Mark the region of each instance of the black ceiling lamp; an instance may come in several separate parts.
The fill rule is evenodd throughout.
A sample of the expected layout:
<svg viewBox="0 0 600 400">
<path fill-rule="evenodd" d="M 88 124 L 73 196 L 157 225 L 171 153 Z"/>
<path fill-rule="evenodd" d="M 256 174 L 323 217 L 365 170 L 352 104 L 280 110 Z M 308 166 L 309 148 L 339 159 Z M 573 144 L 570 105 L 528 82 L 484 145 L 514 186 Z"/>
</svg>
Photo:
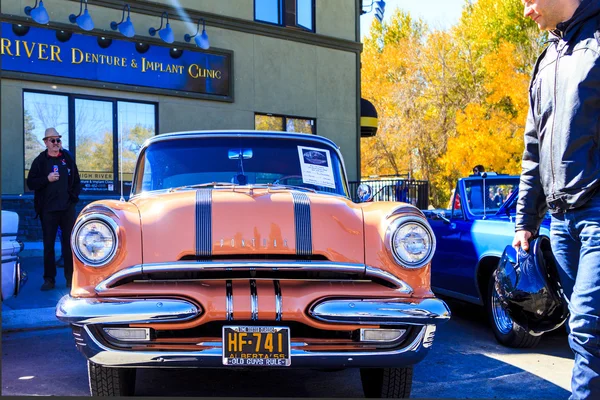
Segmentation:
<svg viewBox="0 0 600 400">
<path fill-rule="evenodd" d="M 13 33 L 17 36 L 23 36 L 25 35 L 29 32 L 30 28 L 29 26 L 20 24 L 12 24 L 12 29 Z"/>
<path fill-rule="evenodd" d="M 69 41 L 72 36 L 72 32 L 63 30 L 56 30 L 56 37 L 58 41 L 63 42 L 63 43 Z"/>
<path fill-rule="evenodd" d="M 173 59 L 177 59 L 181 57 L 183 53 L 183 50 L 181 49 L 175 48 L 171 48 L 169 53 L 170 55 Z"/>
<path fill-rule="evenodd" d="M 109 47 L 112 43 L 112 39 L 104 37 L 98 37 L 97 40 L 99 46 L 104 49 Z"/>
<path fill-rule="evenodd" d="M 141 54 L 143 54 L 147 52 L 149 50 L 150 46 L 149 44 L 140 42 L 136 42 L 135 47 L 137 52 Z"/>
</svg>

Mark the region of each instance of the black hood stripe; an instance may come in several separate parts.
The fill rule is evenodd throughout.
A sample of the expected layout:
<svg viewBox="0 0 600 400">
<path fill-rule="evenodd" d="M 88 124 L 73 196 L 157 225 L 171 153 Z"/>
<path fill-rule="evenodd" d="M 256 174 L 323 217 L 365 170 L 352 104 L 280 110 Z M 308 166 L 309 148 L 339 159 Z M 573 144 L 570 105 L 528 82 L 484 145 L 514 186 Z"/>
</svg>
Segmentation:
<svg viewBox="0 0 600 400">
<path fill-rule="evenodd" d="M 212 190 L 207 189 L 196 190 L 196 256 L 212 256 Z"/>
<path fill-rule="evenodd" d="M 312 234 L 311 230 L 312 226 L 310 204 L 308 196 L 304 193 L 292 192 L 294 207 L 295 235 L 296 234 L 296 255 L 310 256 L 313 252 L 312 241 Z"/>
</svg>

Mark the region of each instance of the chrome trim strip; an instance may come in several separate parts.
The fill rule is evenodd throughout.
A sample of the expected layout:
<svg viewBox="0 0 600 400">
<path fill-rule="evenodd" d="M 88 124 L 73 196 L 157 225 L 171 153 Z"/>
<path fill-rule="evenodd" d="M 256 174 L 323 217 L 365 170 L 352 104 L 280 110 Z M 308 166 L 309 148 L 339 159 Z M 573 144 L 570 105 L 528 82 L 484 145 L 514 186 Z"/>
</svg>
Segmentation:
<svg viewBox="0 0 600 400">
<path fill-rule="evenodd" d="M 233 298 L 232 281 L 227 279 L 226 284 L 226 308 L 227 316 L 226 314 L 227 321 L 233 321 L 234 317 L 233 316 Z"/>
<path fill-rule="evenodd" d="M 412 205 L 406 204 L 393 208 L 385 217 L 385 219 L 388 219 L 393 216 L 400 215 L 404 215 L 408 213 L 412 213 L 417 214 L 423 218 L 426 218 L 425 214 L 419 209 L 416 207 Z"/>
<path fill-rule="evenodd" d="M 426 348 L 430 348 L 433 344 L 433 342 L 435 337 L 436 327 L 435 325 L 427 325 L 426 328 L 424 336 L 423 346 Z"/>
<path fill-rule="evenodd" d="M 103 204 L 101 205 L 93 204 L 91 204 L 87 206 L 81 211 L 82 216 L 83 215 L 87 213 L 105 213 L 112 218 L 119 219 L 119 216 L 116 211 L 112 208 Z"/>
<path fill-rule="evenodd" d="M 96 293 L 100 293 L 106 291 L 116 283 L 128 277 L 142 274 L 143 270 L 142 264 L 126 268 L 115 273 L 108 278 L 98 284 L 95 288 Z"/>
<path fill-rule="evenodd" d="M 451 313 L 445 302 L 435 298 L 427 298 L 420 301 L 413 299 L 399 299 L 347 299 L 325 300 L 311 307 L 308 313 L 315 319 L 326 322 L 357 324 L 378 324 L 382 325 L 405 324 L 436 325 L 443 323 L 450 319 Z"/>
<path fill-rule="evenodd" d="M 61 298 L 56 307 L 56 315 L 59 320 L 73 324 L 93 324 L 100 323 L 105 324 L 175 322 L 186 321 L 202 314 L 202 310 L 195 305 L 185 300 L 163 299 L 135 299 L 113 298 L 74 298 L 69 295 L 65 295 Z"/>
<path fill-rule="evenodd" d="M 390 273 L 370 266 L 366 266 L 365 273 L 366 277 L 373 277 L 378 278 L 391 283 L 397 287 L 399 292 L 408 294 L 412 294 L 414 291 L 411 286 L 402 280 L 396 277 Z"/>
<path fill-rule="evenodd" d="M 99 365 L 117 367 L 133 366 L 138 367 L 187 367 L 222 368 L 222 342 L 216 342 L 214 348 L 196 351 L 132 351 L 112 349 L 105 346 L 94 336 L 88 326 L 83 326 L 83 332 L 87 346 L 80 349 L 86 358 Z M 367 367 L 396 367 L 400 365 L 410 365 L 415 364 L 422 360 L 428 352 L 423 343 L 426 327 L 422 326 L 415 339 L 402 348 L 389 351 L 382 350 L 375 352 L 328 352 L 308 351 L 295 348 L 291 349 L 292 362 L 294 366 L 307 368 L 314 367 L 327 368 L 342 367 L 346 368 Z M 298 346 L 300 343 L 292 343 L 291 346 Z"/>
<path fill-rule="evenodd" d="M 281 321 L 282 319 L 282 296 L 280 284 L 279 280 L 274 280 L 273 283 L 274 283 L 275 299 L 276 317 L 276 321 Z"/>
<path fill-rule="evenodd" d="M 184 261 L 168 263 L 159 263 L 134 265 L 119 271 L 98 284 L 95 289 L 98 294 L 108 290 L 120 281 L 129 277 L 143 274 L 163 272 L 191 272 L 214 271 L 231 271 L 235 270 L 246 271 L 254 271 L 258 270 L 267 271 L 318 271 L 336 272 L 342 274 L 352 274 L 361 277 L 376 277 L 390 283 L 396 287 L 399 292 L 409 294 L 413 292 L 412 288 L 402 280 L 387 272 L 364 264 L 341 263 L 317 261 L 304 261 L 300 262 L 288 261 Z"/>
<path fill-rule="evenodd" d="M 251 308 L 251 320 L 253 321 L 257 321 L 258 319 L 258 299 L 256 282 L 253 278 L 250 281 L 250 286 Z"/>
<path fill-rule="evenodd" d="M 310 200 L 306 193 L 292 192 L 294 208 L 295 236 L 296 234 L 296 254 L 304 256 L 312 255 L 313 251 L 312 244 L 312 224 L 311 217 Z"/>
<path fill-rule="evenodd" d="M 196 256 L 210 256 L 212 253 L 212 190 L 208 189 L 201 189 L 196 191 Z"/>
</svg>

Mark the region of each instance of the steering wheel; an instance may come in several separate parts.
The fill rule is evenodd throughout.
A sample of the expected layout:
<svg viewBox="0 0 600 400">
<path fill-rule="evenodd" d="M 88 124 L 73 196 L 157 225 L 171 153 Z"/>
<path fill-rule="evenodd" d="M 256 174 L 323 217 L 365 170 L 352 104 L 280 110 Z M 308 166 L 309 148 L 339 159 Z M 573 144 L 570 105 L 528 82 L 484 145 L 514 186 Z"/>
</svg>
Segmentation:
<svg viewBox="0 0 600 400">
<path fill-rule="evenodd" d="M 297 178 L 302 179 L 302 176 L 300 175 L 286 175 L 277 179 L 272 182 L 274 184 L 281 184 L 281 181 L 287 181 L 288 179 Z"/>
</svg>

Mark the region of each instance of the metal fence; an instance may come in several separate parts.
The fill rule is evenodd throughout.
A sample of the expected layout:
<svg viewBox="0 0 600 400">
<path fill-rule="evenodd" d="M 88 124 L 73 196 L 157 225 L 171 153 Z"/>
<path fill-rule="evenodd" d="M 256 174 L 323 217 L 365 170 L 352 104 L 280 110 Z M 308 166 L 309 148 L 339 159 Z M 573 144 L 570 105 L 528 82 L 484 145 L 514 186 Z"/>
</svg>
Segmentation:
<svg viewBox="0 0 600 400">
<path fill-rule="evenodd" d="M 373 191 L 373 201 L 397 201 L 404 202 L 415 205 L 420 209 L 427 209 L 429 205 L 429 185 L 428 181 L 423 181 L 399 177 L 385 178 L 356 181 L 349 182 L 350 191 L 353 201 L 358 202 L 357 190 L 358 186 L 362 183 L 370 185 Z"/>
</svg>

